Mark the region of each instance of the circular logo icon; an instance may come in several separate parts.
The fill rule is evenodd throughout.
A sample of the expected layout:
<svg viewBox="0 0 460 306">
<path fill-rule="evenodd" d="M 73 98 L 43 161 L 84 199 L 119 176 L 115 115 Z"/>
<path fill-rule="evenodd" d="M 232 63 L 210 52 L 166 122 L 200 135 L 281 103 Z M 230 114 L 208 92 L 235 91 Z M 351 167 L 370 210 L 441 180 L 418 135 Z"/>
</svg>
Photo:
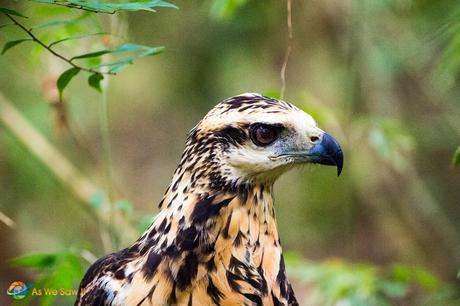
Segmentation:
<svg viewBox="0 0 460 306">
<path fill-rule="evenodd" d="M 25 283 L 24 283 L 20 281 L 14 281 L 9 287 L 7 291 L 7 294 L 12 296 L 14 298 L 12 299 L 19 300 L 24 299 L 27 293 L 28 289 L 28 288 Z"/>
</svg>

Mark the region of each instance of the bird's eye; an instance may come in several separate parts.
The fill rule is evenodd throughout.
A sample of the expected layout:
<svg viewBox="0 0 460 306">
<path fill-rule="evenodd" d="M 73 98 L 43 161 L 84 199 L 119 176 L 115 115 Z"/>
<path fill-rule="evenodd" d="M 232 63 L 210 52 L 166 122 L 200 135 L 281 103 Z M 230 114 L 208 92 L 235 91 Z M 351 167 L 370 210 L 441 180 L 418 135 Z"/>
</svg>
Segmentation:
<svg viewBox="0 0 460 306">
<path fill-rule="evenodd" d="M 251 126 L 250 131 L 251 138 L 254 143 L 259 146 L 266 146 L 270 144 L 275 141 L 278 137 L 279 133 L 279 129 L 277 127 L 265 124 L 255 124 Z"/>
</svg>

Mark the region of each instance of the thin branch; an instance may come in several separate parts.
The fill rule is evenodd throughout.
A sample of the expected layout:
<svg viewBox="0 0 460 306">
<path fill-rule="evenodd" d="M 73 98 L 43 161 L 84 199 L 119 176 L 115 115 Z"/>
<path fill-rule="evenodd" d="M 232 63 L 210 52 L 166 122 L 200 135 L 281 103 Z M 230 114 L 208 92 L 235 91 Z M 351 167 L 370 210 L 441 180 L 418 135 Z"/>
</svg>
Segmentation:
<svg viewBox="0 0 460 306">
<path fill-rule="evenodd" d="M 288 44 L 282 66 L 280 76 L 281 74 L 281 79 L 282 85 L 280 93 L 280 98 L 283 99 L 284 97 L 286 86 L 286 71 L 289 59 L 292 49 L 293 32 L 292 29 L 292 15 L 291 4 L 291 0 L 287 0 L 287 15 L 288 37 Z"/>
<path fill-rule="evenodd" d="M 15 228 L 16 227 L 16 223 L 10 218 L 2 212 L 0 210 L 0 221 L 6 225 L 7 226 L 11 228 Z"/>
<path fill-rule="evenodd" d="M 94 13 L 114 14 L 119 10 L 109 11 L 104 11 L 95 9 L 91 9 L 83 6 L 72 3 L 61 3 L 55 0 L 54 0 L 52 4 L 65 7 L 77 9 Z"/>
<path fill-rule="evenodd" d="M 85 71 L 91 73 L 98 73 L 102 74 L 115 75 L 115 73 L 108 71 L 100 71 L 89 68 L 83 67 L 72 62 L 72 59 L 67 58 L 53 50 L 50 46 L 47 45 L 32 33 L 31 29 L 27 29 L 24 25 L 19 22 L 9 14 L 5 14 L 5 15 L 26 33 L 32 38 L 32 40 L 40 45 L 53 55 L 61 59 L 66 62 L 70 65 L 83 71 Z"/>
<path fill-rule="evenodd" d="M 30 153 L 38 159 L 51 173 L 57 177 L 64 187 L 65 187 L 78 199 L 94 212 L 93 216 L 98 220 L 101 225 L 102 240 L 108 245 L 107 249 L 113 250 L 110 246 L 110 232 L 115 231 L 118 235 L 121 228 L 123 232 L 123 236 L 127 239 L 132 239 L 136 237 L 137 233 L 134 227 L 121 212 L 115 212 L 113 226 L 110 223 L 110 203 L 108 199 L 105 199 L 99 208 L 95 210 L 91 203 L 91 199 L 95 194 L 100 193 L 103 189 L 96 185 L 87 177 L 82 175 L 76 166 L 74 165 L 53 146 L 40 132 L 36 130 L 18 110 L 0 92 L 0 124 L 4 125 L 20 143 L 24 145 Z"/>
</svg>

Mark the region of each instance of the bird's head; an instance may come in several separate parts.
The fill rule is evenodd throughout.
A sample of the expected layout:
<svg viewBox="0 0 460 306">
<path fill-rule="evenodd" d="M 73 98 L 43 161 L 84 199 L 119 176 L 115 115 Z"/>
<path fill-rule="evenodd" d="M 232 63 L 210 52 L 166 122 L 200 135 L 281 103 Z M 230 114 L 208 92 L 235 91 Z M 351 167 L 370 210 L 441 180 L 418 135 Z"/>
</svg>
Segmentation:
<svg viewBox="0 0 460 306">
<path fill-rule="evenodd" d="M 299 164 L 313 163 L 336 166 L 339 176 L 343 165 L 343 153 L 338 143 L 328 134 L 319 128 L 312 117 L 292 104 L 262 96 L 258 94 L 244 94 L 227 99 L 215 106 L 197 125 L 190 133 L 182 162 L 182 167 L 186 164 L 210 179 L 216 187 L 234 186 L 240 183 L 245 183 L 257 181 L 272 183 L 285 171 Z"/>
</svg>

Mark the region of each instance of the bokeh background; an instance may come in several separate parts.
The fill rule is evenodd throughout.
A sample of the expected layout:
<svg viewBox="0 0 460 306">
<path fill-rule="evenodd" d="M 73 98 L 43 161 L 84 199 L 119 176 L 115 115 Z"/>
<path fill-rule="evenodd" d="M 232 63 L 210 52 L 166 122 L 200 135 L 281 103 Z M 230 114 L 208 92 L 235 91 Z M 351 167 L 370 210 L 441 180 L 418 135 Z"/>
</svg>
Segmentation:
<svg viewBox="0 0 460 306">
<path fill-rule="evenodd" d="M 285 99 L 313 115 L 321 127 L 338 139 L 344 149 L 345 164 L 342 176 L 337 178 L 332 167 L 308 167 L 285 174 L 275 186 L 275 202 L 283 248 L 287 254 L 288 271 L 302 305 L 459 305 L 460 231 L 460 168 L 453 167 L 451 159 L 460 143 L 460 92 L 458 76 L 460 61 L 460 4 L 455 0 L 390 0 L 292 1 L 292 49 L 287 66 Z M 3 292 L 14 279 L 40 286 L 74 288 L 91 260 L 134 240 L 132 231 L 142 231 L 157 211 L 157 205 L 170 180 L 183 148 L 186 134 L 211 107 L 224 98 L 244 92 L 258 92 L 275 97 L 280 96 L 281 82 L 280 73 L 289 43 L 286 2 L 248 0 L 176 1 L 179 10 L 164 8 L 155 13 L 139 12 L 104 15 L 90 14 L 75 24 L 39 29 L 35 32 L 47 42 L 71 35 L 104 31 L 115 33 L 60 45 L 58 49 L 64 54 L 75 55 L 128 41 L 151 46 L 166 46 L 162 54 L 137 61 L 119 74 L 103 81 L 106 88 L 103 95 L 89 87 L 83 73 L 73 78 L 60 103 L 55 87 L 56 78 L 69 66 L 29 42 L 17 46 L 0 57 L 0 112 L 6 113 L 5 102 L 33 127 L 33 134 L 15 116 L 0 119 L 0 211 L 15 223 L 0 223 L 0 301 L 12 302 Z M 22 1 L 5 1 L 6 5 L 30 16 L 24 23 L 29 25 L 78 17 L 82 12 Z M 86 199 L 72 181 L 59 179 L 61 157 L 67 159 L 96 191 Z M 102 208 L 106 202 L 122 216 L 107 230 L 98 216 L 108 213 Z M 0 43 L 25 37 L 16 27 L 0 28 Z M 72 297 L 38 298 L 30 302 L 37 304 L 71 305 Z M 55 150 L 51 155 L 30 149 L 39 146 L 35 132 L 41 134 Z M 111 138 L 103 137 L 106 118 Z M 124 227 L 125 220 L 133 227 L 129 230 Z M 0 16 L 0 25 L 9 21 Z M 15 261 L 10 259 L 34 253 Z"/>
</svg>

